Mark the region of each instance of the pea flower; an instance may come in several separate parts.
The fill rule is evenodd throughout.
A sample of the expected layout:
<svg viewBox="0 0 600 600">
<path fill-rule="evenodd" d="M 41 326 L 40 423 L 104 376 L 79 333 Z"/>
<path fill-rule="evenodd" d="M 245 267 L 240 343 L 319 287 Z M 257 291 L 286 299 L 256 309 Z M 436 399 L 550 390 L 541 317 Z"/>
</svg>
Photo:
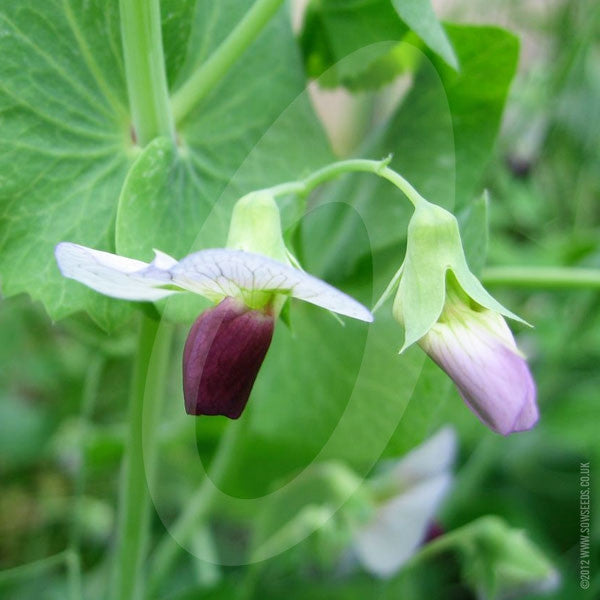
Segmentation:
<svg viewBox="0 0 600 600">
<path fill-rule="evenodd" d="M 183 354 L 183 384 L 186 413 L 193 415 L 224 415 L 234 419 L 239 417 L 246 405 L 253 385 L 271 342 L 276 318 L 288 297 L 297 298 L 342 315 L 369 322 L 374 319 L 368 309 L 339 290 L 291 265 L 295 261 L 283 243 L 277 206 L 268 193 L 256 192 L 239 200 L 233 213 L 227 248 L 208 249 L 190 254 L 179 261 L 156 249 L 154 261 L 147 263 L 67 242 L 57 244 L 55 255 L 62 274 L 108 296 L 129 300 L 154 302 L 178 293 L 191 292 L 202 296 L 217 304 L 198 316 L 188 335 Z"/>
<path fill-rule="evenodd" d="M 377 504 L 370 520 L 359 528 L 354 537 L 353 548 L 358 559 L 367 571 L 380 577 L 390 577 L 400 569 L 426 540 L 436 512 L 450 489 L 452 482 L 451 470 L 456 451 L 456 435 L 452 428 L 446 427 L 438 431 L 435 435 L 400 459 L 389 464 L 387 469 L 366 483 Z"/>
<path fill-rule="evenodd" d="M 425 202 L 418 205 L 408 227 L 406 257 L 398 273 L 386 291 L 384 298 L 397 286 L 393 309 L 394 317 L 405 327 L 405 340 L 402 350 L 417 342 L 425 351 L 453 380 L 462 398 L 483 423 L 495 431 L 504 435 L 533 428 L 539 417 L 536 401 L 536 387 L 525 358 L 519 351 L 504 316 L 523 322 L 520 318 L 505 308 L 488 293 L 467 265 L 456 219 L 452 214 L 438 206 Z"/>
</svg>

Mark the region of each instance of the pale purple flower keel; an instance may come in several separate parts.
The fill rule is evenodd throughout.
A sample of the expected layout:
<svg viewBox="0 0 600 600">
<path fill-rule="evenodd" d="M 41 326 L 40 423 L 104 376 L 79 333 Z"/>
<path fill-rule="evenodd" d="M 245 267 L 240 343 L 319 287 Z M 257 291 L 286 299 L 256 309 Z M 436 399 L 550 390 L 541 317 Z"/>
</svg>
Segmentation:
<svg viewBox="0 0 600 600">
<path fill-rule="evenodd" d="M 458 310 L 455 303 L 452 315 L 435 324 L 419 343 L 429 355 L 454 381 L 462 398 L 481 421 L 493 430 L 504 435 L 531 429 L 539 418 L 536 400 L 536 389 L 534 381 L 526 361 L 519 352 L 509 329 L 501 315 L 487 309 L 475 310 L 464 304 Z"/>
</svg>

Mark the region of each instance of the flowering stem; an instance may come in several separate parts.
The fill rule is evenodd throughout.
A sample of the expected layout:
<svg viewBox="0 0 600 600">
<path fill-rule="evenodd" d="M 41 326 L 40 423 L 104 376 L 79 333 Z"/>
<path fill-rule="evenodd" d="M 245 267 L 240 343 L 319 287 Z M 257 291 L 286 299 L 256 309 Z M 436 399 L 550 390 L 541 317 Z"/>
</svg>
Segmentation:
<svg viewBox="0 0 600 600">
<path fill-rule="evenodd" d="M 77 472 L 74 484 L 74 495 L 73 518 L 71 526 L 69 547 L 71 552 L 66 558 L 69 578 L 70 597 L 74 600 L 82 597 L 82 587 L 80 556 L 80 548 L 82 503 L 85 485 L 85 438 L 86 432 L 98 394 L 102 371 L 105 364 L 105 356 L 100 353 L 95 356 L 90 363 L 86 376 L 83 390 L 80 417 L 80 423 L 81 427 L 78 439 Z"/>
<path fill-rule="evenodd" d="M 279 8 L 284 0 L 257 0 L 239 23 L 209 57 L 174 94 L 172 98 L 173 112 L 177 123 L 183 121 L 188 114 L 200 100 L 204 98 L 222 78 L 233 64 L 256 38 Z"/>
<path fill-rule="evenodd" d="M 132 385 L 129 412 L 129 422 L 121 484 L 121 509 L 118 532 L 119 538 L 116 550 L 114 588 L 110 597 L 116 600 L 138 600 L 143 597 L 140 576 L 148 538 L 150 498 L 149 492 L 155 459 L 155 431 L 168 361 L 172 328 L 159 326 L 159 321 L 143 316 L 141 325 Z"/>
<path fill-rule="evenodd" d="M 391 160 L 391 156 L 379 161 L 363 159 L 353 159 L 336 162 L 319 169 L 307 177 L 297 181 L 289 182 L 272 187 L 269 191 L 275 196 L 280 196 L 290 194 L 296 194 L 302 196 L 306 196 L 318 186 L 341 175 L 352 172 L 362 172 L 371 173 L 388 180 L 402 191 L 415 207 L 427 202 L 407 180 L 388 166 Z"/>
<path fill-rule="evenodd" d="M 237 456 L 245 421 L 243 419 L 229 424 L 213 459 L 210 470 L 210 476 L 207 476 L 192 498 L 187 503 L 185 509 L 158 545 L 153 555 L 151 564 L 149 588 L 150 594 L 154 594 L 182 548 L 180 544 L 189 539 L 197 529 L 197 525 L 212 509 L 214 501 L 218 497 L 219 487 L 223 482 L 227 473 Z"/>
<path fill-rule="evenodd" d="M 59 553 L 43 559 L 4 570 L 0 571 L 0 585 L 5 585 L 14 582 L 32 580 L 40 576 L 44 572 L 55 569 L 58 566 L 66 566 L 68 571 L 70 571 L 70 567 L 69 563 L 72 559 L 72 550 L 66 550 Z"/>
<path fill-rule="evenodd" d="M 491 286 L 498 285 L 507 285 L 511 287 L 567 289 L 600 289 L 600 269 L 560 267 L 551 267 L 531 266 L 525 267 L 518 266 L 514 267 L 490 267 L 484 270 L 482 277 L 484 283 Z"/>
<path fill-rule="evenodd" d="M 161 24 L 159 0 L 120 0 L 121 31 L 128 93 L 134 131 L 138 143 L 143 147 L 160 135 L 174 139 L 174 126 L 168 91 L 161 32 Z"/>
<path fill-rule="evenodd" d="M 447 533 L 425 544 L 417 553 L 412 556 L 403 568 L 407 569 L 416 565 L 442 552 L 454 549 L 459 549 L 467 546 L 483 532 L 484 532 L 499 518 L 492 516 L 486 515 Z"/>
</svg>

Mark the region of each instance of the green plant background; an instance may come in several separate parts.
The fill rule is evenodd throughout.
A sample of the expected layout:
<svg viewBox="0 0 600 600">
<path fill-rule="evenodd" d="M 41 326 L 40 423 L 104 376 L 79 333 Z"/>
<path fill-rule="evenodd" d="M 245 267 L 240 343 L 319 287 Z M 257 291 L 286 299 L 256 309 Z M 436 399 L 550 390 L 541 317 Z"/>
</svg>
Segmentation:
<svg viewBox="0 0 600 600">
<path fill-rule="evenodd" d="M 193 249 L 223 245 L 231 203 L 245 192 L 300 177 L 336 158 L 306 90 L 307 76 L 319 77 L 323 88 L 344 86 L 368 107 L 346 124 L 362 133 L 353 153 L 375 159 L 394 153 L 392 165 L 426 197 L 458 213 L 471 266 L 511 265 L 600 267 L 599 195 L 600 73 L 597 66 L 599 15 L 592 2 L 563 2 L 539 14 L 529 3 L 508 3 L 504 13 L 523 30 L 521 58 L 517 36 L 494 25 L 439 24 L 427 2 L 314 2 L 297 37 L 283 8 L 219 83 L 177 127 L 177 145 L 159 138 L 142 150 L 132 141 L 116 1 L 0 0 L 0 270 L 3 295 L 0 310 L 0 566 L 7 569 L 59 554 L 77 538 L 86 598 L 102 598 L 116 523 L 118 472 L 123 452 L 129 384 L 136 330 L 135 305 L 106 298 L 60 276 L 53 257 L 54 244 L 67 240 L 149 261 L 153 247 L 181 257 Z M 491 290 L 536 328 L 515 330 L 537 379 L 542 420 L 532 432 L 503 439 L 484 429 L 463 404 L 445 376 L 415 348 L 398 357 L 402 332 L 385 306 L 372 329 L 349 321 L 343 328 L 326 313 L 292 302 L 289 327 L 281 322 L 244 418 L 245 434 L 221 487 L 235 498 L 260 498 L 314 461 L 339 460 L 366 476 L 380 458 L 398 457 L 448 422 L 458 429 L 460 446 L 455 485 L 438 519 L 448 531 L 489 513 L 503 516 L 512 526 L 525 529 L 561 571 L 563 585 L 548 598 L 577 598 L 579 462 L 600 460 L 597 440 L 600 330 L 598 290 L 510 289 L 509 285 Z M 324 186 L 309 199 L 309 213 L 300 219 L 290 200 L 283 209 L 288 236 L 305 268 L 371 305 L 401 263 L 409 206 L 389 183 L 358 173 Z M 453 557 L 445 555 L 384 582 L 361 572 L 336 575 L 317 533 L 262 565 L 254 592 L 257 598 L 472 598 L 473 594 Z M 180 355 L 187 328 L 204 303 L 187 298 L 157 306 L 167 321 L 177 323 L 159 432 L 159 461 L 150 546 L 157 544 L 202 481 L 197 458 L 209 465 L 227 424 L 223 418 L 199 419 L 192 425 L 182 413 Z M 163 0 L 161 6 L 168 81 L 173 93 L 211 53 L 250 7 L 246 1 Z M 181 553 L 160 588 L 159 598 L 233 598 L 245 576 L 243 566 L 219 567 Z M 211 513 L 210 534 L 218 549 L 207 549 L 207 528 L 199 527 L 190 538 L 199 555 L 241 556 L 258 517 L 225 503 Z M 65 598 L 69 573 L 60 565 L 0 582 L 1 598 Z M 399 76 L 409 79 L 409 89 L 383 123 L 375 118 L 381 86 Z M 527 59 L 528 38 L 543 38 L 544 53 L 535 60 Z M 453 4 L 458 22 L 467 23 L 459 2 Z"/>
</svg>

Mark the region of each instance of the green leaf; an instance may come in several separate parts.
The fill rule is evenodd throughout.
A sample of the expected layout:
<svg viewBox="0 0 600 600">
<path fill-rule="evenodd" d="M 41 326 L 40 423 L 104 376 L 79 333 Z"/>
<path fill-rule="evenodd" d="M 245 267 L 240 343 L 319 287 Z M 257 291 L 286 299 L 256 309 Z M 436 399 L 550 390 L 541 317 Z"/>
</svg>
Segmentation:
<svg viewBox="0 0 600 600">
<path fill-rule="evenodd" d="M 295 546 L 313 534 L 319 539 L 316 544 L 311 545 L 311 555 L 318 551 L 324 562 L 331 564 L 336 561 L 349 544 L 356 527 L 368 520 L 372 511 L 372 503 L 368 495 L 361 488 L 362 480 L 342 463 L 330 462 L 312 465 L 282 487 L 279 493 L 269 495 L 263 505 L 254 530 L 251 554 L 254 560 L 275 556 Z"/>
<path fill-rule="evenodd" d="M 118 254 L 140 258 L 149 261 L 153 258 L 152 249 L 156 248 L 179 257 L 188 254 L 194 235 L 193 224 L 202 224 L 211 208 L 209 199 L 201 195 L 194 180 L 194 169 L 189 160 L 180 157 L 174 144 L 167 138 L 157 138 L 142 151 L 130 169 L 120 195 L 116 225 L 116 249 Z"/>
<path fill-rule="evenodd" d="M 461 68 L 459 74 L 441 63 L 437 65 L 447 93 L 452 116 L 456 154 L 456 205 L 459 209 L 480 192 L 476 188 L 480 182 L 494 146 L 508 92 L 518 64 L 519 40 L 511 33 L 498 27 L 449 25 L 447 31 L 457 52 Z"/>
<path fill-rule="evenodd" d="M 194 22 L 194 14 L 198 6 L 206 7 L 207 3 L 194 0 L 161 0 L 160 6 L 162 21 L 162 35 L 169 86 L 172 87 L 175 82 L 186 59 L 191 29 Z"/>
<path fill-rule="evenodd" d="M 0 456 L 2 456 L 1 465 L 3 469 L 19 467 L 36 461 L 43 449 L 48 437 L 47 414 L 25 403 L 21 400 L 3 394 L 0 398 Z"/>
<path fill-rule="evenodd" d="M 342 84 L 350 88 L 362 88 L 372 75 L 368 71 L 377 71 L 377 65 L 383 61 L 387 66 L 373 82 L 374 88 L 391 80 L 399 71 L 402 64 L 396 65 L 390 54 L 394 46 L 393 41 L 400 41 L 408 32 L 408 28 L 397 16 L 389 0 L 321 0 L 311 2 L 307 9 L 300 39 L 308 74 L 312 77 L 319 77 L 331 69 L 320 81 L 320 84 L 328 87 Z"/>
<path fill-rule="evenodd" d="M 430 49 L 438 54 L 447 64 L 455 69 L 458 69 L 458 60 L 451 44 L 442 26 L 436 16 L 429 0 L 392 0 L 392 4 L 400 17 L 427 45 Z"/>
<path fill-rule="evenodd" d="M 459 224 L 462 242 L 468 264 L 473 273 L 479 275 L 485 264 L 487 255 L 488 237 L 489 224 L 488 221 L 488 195 L 485 191 L 480 197 L 470 204 L 465 207 L 457 216 Z"/>
<path fill-rule="evenodd" d="M 131 152 L 125 108 L 116 3 L 72 1 L 63 3 L 27 1 L 3 4 L 0 10 L 0 126 L 2 133 L 0 140 L 0 203 L 2 207 L 0 246 L 0 269 L 4 294 L 8 296 L 27 291 L 34 299 L 43 301 L 52 317 L 59 318 L 86 306 L 96 320 L 107 326 L 125 308 L 61 277 L 54 261 L 53 248 L 60 240 L 69 240 L 100 248 L 113 249 L 115 202 L 130 159 L 127 153 Z"/>
<path fill-rule="evenodd" d="M 415 52 L 412 45 L 398 43 L 405 40 L 421 46 L 417 36 L 452 67 L 457 68 L 456 56 L 441 25 L 438 21 L 428 1 L 392 2 L 388 0 L 314 0 L 307 6 L 301 38 L 301 43 L 309 76 L 319 78 L 319 84 L 324 87 L 344 86 L 354 91 L 377 88 L 393 80 L 395 76 L 406 70 L 411 70 L 415 61 Z"/>
<path fill-rule="evenodd" d="M 63 240 L 146 259 L 155 247 L 179 257 L 192 249 L 225 243 L 227 210 L 240 193 L 282 181 L 330 160 L 328 144 L 305 96 L 297 99 L 304 90 L 304 76 L 287 16 L 282 10 L 233 68 L 178 129 L 177 147 L 158 139 L 140 152 L 131 139 L 123 70 L 117 1 L 58 0 L 42 3 L 28 0 L 4 4 L 0 9 L 0 127 L 1 218 L 0 223 L 0 270 L 4 295 L 26 292 L 43 303 L 53 319 L 84 309 L 104 327 L 119 325 L 130 312 L 132 305 L 108 299 L 60 275 L 53 256 L 54 245 Z M 171 0 L 162 6 L 169 80 L 177 87 L 237 23 L 252 2 L 197 3 L 191 23 L 181 21 L 192 14 L 191 2 Z M 204 222 L 221 195 L 223 199 L 209 224 Z M 118 206 L 119 216 L 115 247 L 115 220 Z M 286 118 L 278 119 L 280 113 L 291 106 Z M 229 182 L 238 171 L 235 185 Z"/>
</svg>

